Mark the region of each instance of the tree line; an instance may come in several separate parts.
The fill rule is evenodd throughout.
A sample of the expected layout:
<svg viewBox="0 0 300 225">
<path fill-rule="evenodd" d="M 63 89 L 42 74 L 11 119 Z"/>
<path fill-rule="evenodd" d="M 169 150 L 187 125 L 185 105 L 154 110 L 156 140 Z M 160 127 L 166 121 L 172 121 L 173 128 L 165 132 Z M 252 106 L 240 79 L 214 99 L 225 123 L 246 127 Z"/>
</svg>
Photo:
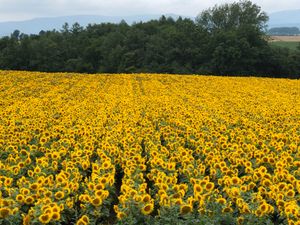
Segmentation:
<svg viewBox="0 0 300 225">
<path fill-rule="evenodd" d="M 276 27 L 269 29 L 268 32 L 269 35 L 273 35 L 286 36 L 293 36 L 300 35 L 300 29 L 297 27 Z"/>
<path fill-rule="evenodd" d="M 266 24 L 268 20 L 266 13 L 262 12 L 260 7 L 247 0 L 243 0 L 230 4 L 217 5 L 204 11 L 194 20 L 179 17 L 178 19 L 168 18 L 164 16 L 157 20 L 152 20 L 148 22 L 141 22 L 128 25 L 124 20 L 117 24 L 107 23 L 93 24 L 83 27 L 76 23 L 71 26 L 64 24 L 61 30 L 42 31 L 38 34 L 26 35 L 17 30 L 9 36 L 0 39 L 0 69 L 9 70 L 21 70 L 55 72 L 110 73 L 163 73 L 186 74 L 204 74 L 225 75 L 281 77 L 299 78 L 300 70 L 300 46 L 296 52 L 278 47 L 271 47 L 268 42 L 268 37 L 266 33 Z"/>
</svg>

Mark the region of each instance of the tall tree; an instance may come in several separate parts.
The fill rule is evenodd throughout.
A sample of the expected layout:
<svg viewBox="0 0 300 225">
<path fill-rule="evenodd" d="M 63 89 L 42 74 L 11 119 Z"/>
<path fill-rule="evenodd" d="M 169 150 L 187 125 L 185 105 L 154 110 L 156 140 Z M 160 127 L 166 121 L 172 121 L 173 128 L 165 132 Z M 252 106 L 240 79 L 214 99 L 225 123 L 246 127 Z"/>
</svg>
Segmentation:
<svg viewBox="0 0 300 225">
<path fill-rule="evenodd" d="M 267 24 L 268 18 L 267 14 L 265 12 L 261 11 L 261 7 L 255 4 L 248 0 L 241 0 L 241 1 L 228 4 L 228 3 L 221 5 L 217 5 L 202 12 L 196 19 L 196 24 L 209 32 L 215 32 L 227 30 L 238 29 L 242 27 L 249 26 L 259 31 L 264 32 L 266 28 Z"/>
<path fill-rule="evenodd" d="M 196 19 L 196 24 L 202 29 L 208 33 L 210 37 L 208 44 L 210 51 L 208 51 L 210 60 L 210 69 L 212 73 L 224 75 L 229 74 L 242 74 L 246 75 L 253 74 L 254 71 L 260 71 L 261 67 L 266 65 L 260 65 L 257 61 L 261 60 L 259 57 L 262 49 L 270 50 L 269 46 L 265 38 L 265 29 L 268 18 L 265 12 L 262 12 L 260 7 L 247 0 L 240 1 L 229 4 L 225 4 L 211 8 L 202 12 Z"/>
</svg>

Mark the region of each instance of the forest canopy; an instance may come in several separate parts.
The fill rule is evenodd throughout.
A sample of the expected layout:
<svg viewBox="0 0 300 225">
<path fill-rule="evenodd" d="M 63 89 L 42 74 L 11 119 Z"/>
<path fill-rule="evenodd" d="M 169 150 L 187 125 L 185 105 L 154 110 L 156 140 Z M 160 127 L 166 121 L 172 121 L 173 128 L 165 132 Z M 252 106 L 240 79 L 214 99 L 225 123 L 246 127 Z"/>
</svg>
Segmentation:
<svg viewBox="0 0 300 225">
<path fill-rule="evenodd" d="M 277 47 L 271 47 L 268 42 L 266 24 L 268 20 L 266 13 L 262 12 L 260 7 L 250 1 L 244 0 L 230 4 L 217 5 L 200 13 L 195 21 L 185 18 L 174 19 L 163 16 L 158 20 L 136 23 L 129 25 L 123 20 L 118 24 L 107 23 L 97 24 L 89 24 L 86 28 L 77 23 L 72 25 L 64 24 L 61 30 L 42 31 L 38 34 L 24 34 L 17 30 L 8 37 L 0 38 L 0 69 L 9 70 L 21 70 L 55 72 L 114 73 L 165 73 L 188 74 L 240 75 L 299 78 L 300 70 L 300 47 L 295 51 Z"/>
</svg>

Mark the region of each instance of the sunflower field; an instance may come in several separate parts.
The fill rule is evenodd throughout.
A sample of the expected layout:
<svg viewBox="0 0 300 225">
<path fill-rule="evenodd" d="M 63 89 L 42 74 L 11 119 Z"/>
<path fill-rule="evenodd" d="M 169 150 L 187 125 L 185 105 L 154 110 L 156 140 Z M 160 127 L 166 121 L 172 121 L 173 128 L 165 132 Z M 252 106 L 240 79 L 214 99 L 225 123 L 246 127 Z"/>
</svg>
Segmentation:
<svg viewBox="0 0 300 225">
<path fill-rule="evenodd" d="M 150 74 L 94 74 L 48 73 L 9 71 L 0 71 L 0 224 L 178 224 L 278 224 L 300 225 L 300 80 L 283 79 Z"/>
</svg>

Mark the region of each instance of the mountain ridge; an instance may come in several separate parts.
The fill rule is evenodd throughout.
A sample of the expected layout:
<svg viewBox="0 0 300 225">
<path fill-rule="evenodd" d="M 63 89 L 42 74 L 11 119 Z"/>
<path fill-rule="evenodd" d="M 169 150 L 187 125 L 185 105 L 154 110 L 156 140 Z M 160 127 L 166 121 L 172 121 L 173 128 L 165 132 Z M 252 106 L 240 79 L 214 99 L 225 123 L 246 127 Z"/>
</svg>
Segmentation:
<svg viewBox="0 0 300 225">
<path fill-rule="evenodd" d="M 113 16 L 91 15 L 78 15 L 70 16 L 48 17 L 44 17 L 36 18 L 28 20 L 20 21 L 16 21 L 0 22 L 0 36 L 9 36 L 14 30 L 18 30 L 22 33 L 29 34 L 38 34 L 42 30 L 46 31 L 47 30 L 60 30 L 65 23 L 68 23 L 70 26 L 76 22 L 78 22 L 81 26 L 85 27 L 89 24 L 102 23 L 119 23 L 124 19 L 128 24 L 132 24 L 135 22 L 146 22 L 154 19 L 158 19 L 163 15 L 155 14 L 149 14 L 147 15 L 125 16 Z M 181 15 L 169 13 L 164 15 L 167 17 L 171 17 L 175 19 L 179 18 Z M 186 15 L 181 17 L 188 18 Z"/>
<path fill-rule="evenodd" d="M 42 30 L 58 30 L 62 29 L 63 24 L 67 22 L 70 26 L 76 22 L 77 22 L 84 27 L 89 24 L 102 23 L 120 23 L 123 19 L 129 24 L 136 22 L 146 22 L 155 19 L 159 19 L 163 14 L 145 14 L 147 15 L 121 16 L 114 16 L 92 15 L 78 15 L 68 16 L 48 17 L 44 17 L 36 18 L 28 20 L 20 21 L 16 21 L 0 22 L 0 37 L 9 36 L 14 30 L 18 30 L 22 33 L 31 34 L 38 34 Z M 281 27 L 296 27 L 300 28 L 300 8 L 295 10 L 287 10 L 275 12 L 268 14 L 269 16 L 268 28 Z M 167 17 L 171 17 L 176 19 L 180 16 L 184 18 L 189 18 L 193 20 L 195 19 L 195 17 L 179 15 L 171 13 L 167 13 L 169 14 L 164 14 Z"/>
<path fill-rule="evenodd" d="M 286 10 L 275 12 L 269 14 L 269 23 L 268 21 L 269 28 L 280 27 L 296 27 L 300 28 L 300 9 L 296 9 L 294 10 Z"/>
</svg>

